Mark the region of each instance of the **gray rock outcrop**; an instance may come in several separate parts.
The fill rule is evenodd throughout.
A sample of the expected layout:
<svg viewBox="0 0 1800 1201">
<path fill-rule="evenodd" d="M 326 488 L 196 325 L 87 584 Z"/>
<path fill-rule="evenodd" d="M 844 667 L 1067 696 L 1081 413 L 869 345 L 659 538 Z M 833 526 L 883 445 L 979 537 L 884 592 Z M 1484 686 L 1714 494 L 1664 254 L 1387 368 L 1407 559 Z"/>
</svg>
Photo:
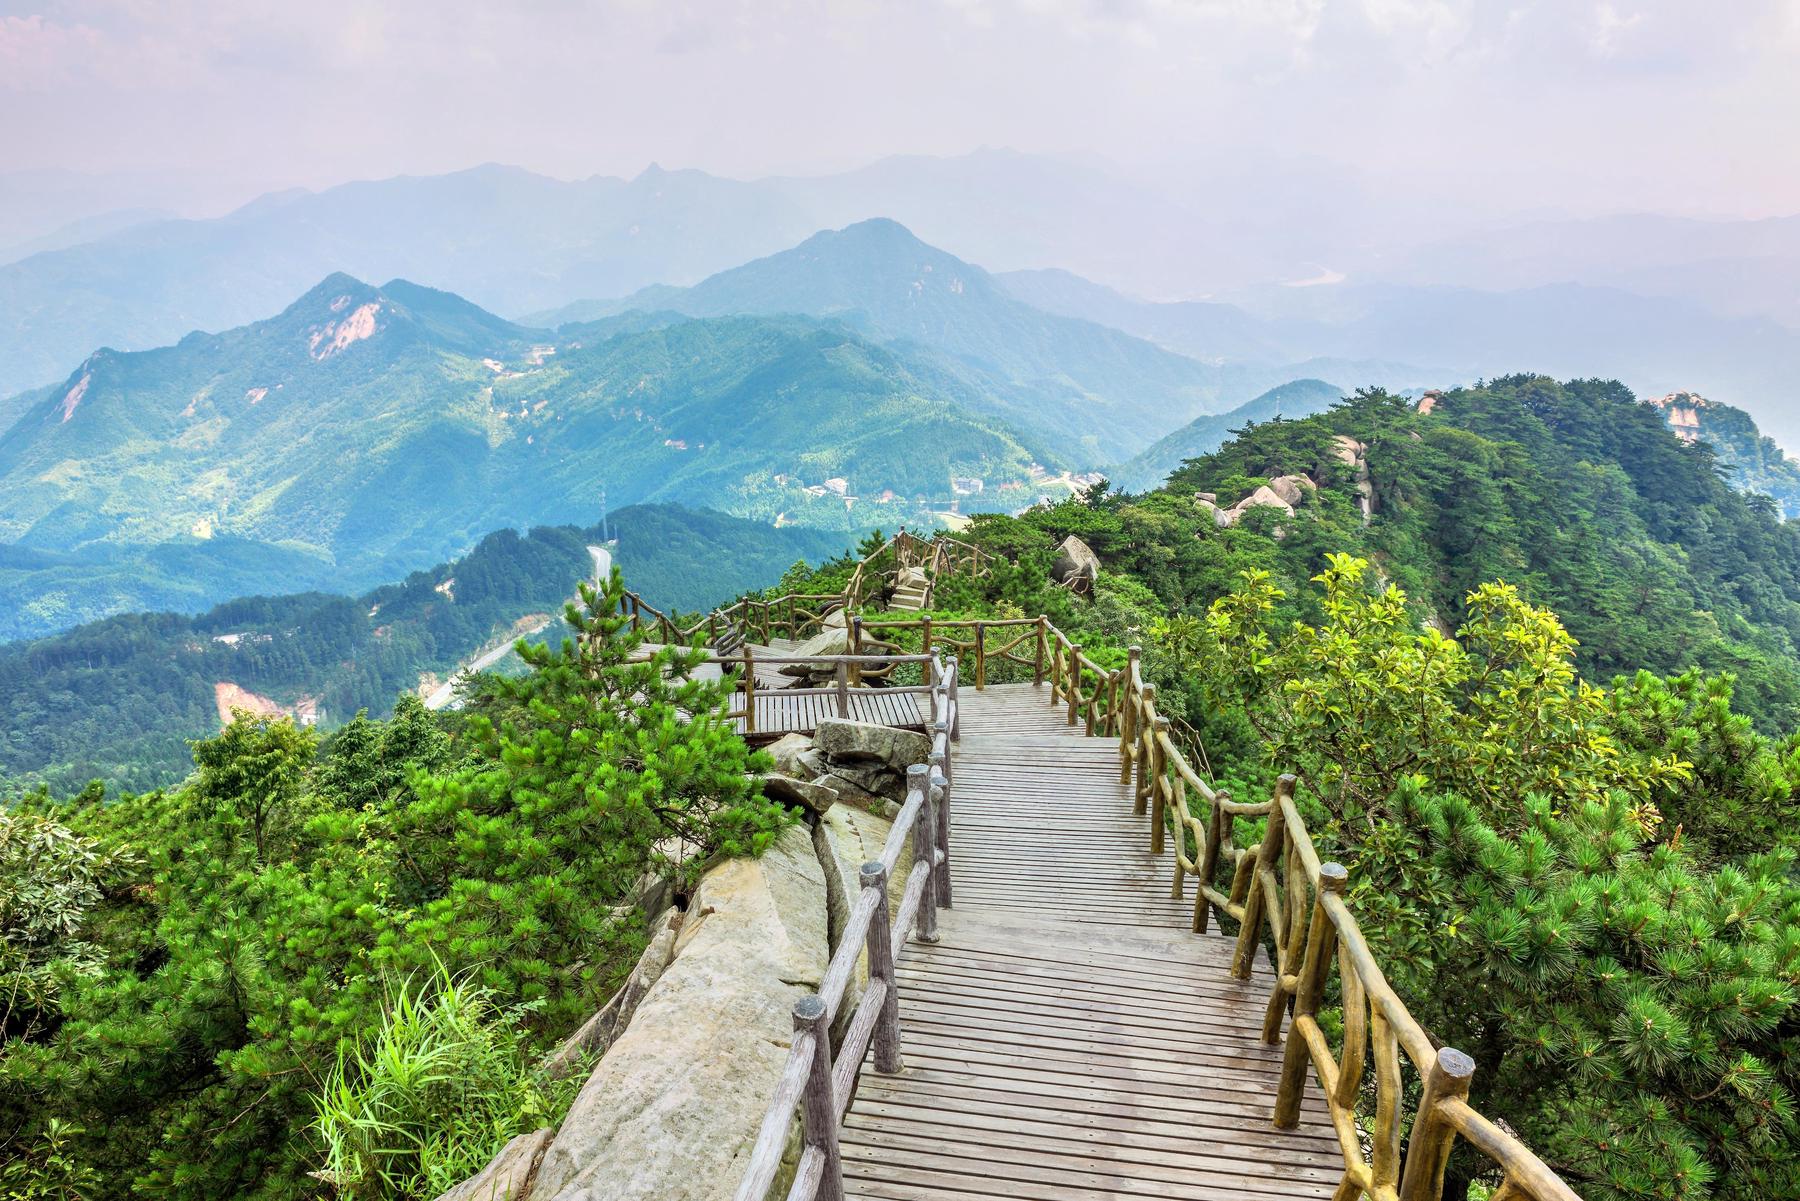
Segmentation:
<svg viewBox="0 0 1800 1201">
<path fill-rule="evenodd" d="M 823 870 L 808 827 L 791 826 L 760 859 L 732 859 L 710 871 L 692 899 L 669 964 L 590 1077 L 543 1158 L 532 1201 L 720 1201 L 731 1197 L 788 1053 L 794 1002 L 819 986 L 828 958 L 828 910 Z"/>
<path fill-rule="evenodd" d="M 1090 591 L 1096 579 L 1101 565 L 1097 555 L 1085 542 L 1073 535 L 1069 535 L 1057 546 L 1057 556 L 1051 571 L 1052 576 L 1059 583 L 1076 591 Z"/>
</svg>

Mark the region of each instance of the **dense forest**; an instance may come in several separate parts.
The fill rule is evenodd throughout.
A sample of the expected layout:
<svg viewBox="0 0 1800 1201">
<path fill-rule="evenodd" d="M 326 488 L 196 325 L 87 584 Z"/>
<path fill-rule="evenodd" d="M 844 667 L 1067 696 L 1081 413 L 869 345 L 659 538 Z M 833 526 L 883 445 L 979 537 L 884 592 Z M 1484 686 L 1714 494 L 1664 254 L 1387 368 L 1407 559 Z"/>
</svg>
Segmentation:
<svg viewBox="0 0 1800 1201">
<path fill-rule="evenodd" d="M 1800 536 L 1768 499 L 1732 491 L 1708 446 L 1683 444 L 1617 384 L 1516 376 L 1414 402 L 1366 391 L 1308 419 L 1254 425 L 1141 496 L 1107 491 L 1012 516 L 978 515 L 962 535 L 993 554 L 990 572 L 939 580 L 933 610 L 943 617 L 1045 613 L 1108 665 L 1139 644 L 1163 706 L 1191 726 L 1196 757 L 1235 798 L 1258 798 L 1287 770 L 1320 853 L 1350 869 L 1350 903 L 1392 983 L 1428 1031 L 1478 1060 L 1472 1103 L 1507 1123 L 1590 1201 L 1751 1201 L 1800 1195 L 1800 884 L 1800 751 L 1793 647 L 1800 636 Z M 0 820 L 0 872 L 29 903 L 0 911 L 0 992 L 8 1001 L 0 1107 L 18 1165 L 0 1178 L 19 1197 L 426 1198 L 567 1097 L 531 1067 L 604 994 L 641 933 L 620 915 L 675 823 L 709 848 L 755 851 L 783 816 L 745 789 L 746 751 L 714 723 L 675 720 L 723 703 L 708 687 L 628 667 L 617 583 L 570 617 L 585 639 L 525 649 L 523 674 L 481 678 L 464 711 L 433 716 L 408 700 L 387 720 L 356 719 L 327 739 L 278 719 L 244 719 L 194 747 L 195 771 L 179 788 L 138 795 L 39 791 Z M 771 593 L 841 588 L 855 558 L 851 552 L 766 573 Z M 1051 581 L 1058 542 L 1083 538 L 1103 564 L 1090 596 Z M 1482 1201 L 1497 1182 L 1466 1145 L 1452 1159 L 1447 1196 Z M 400 1085 L 454 1035 L 453 1070 L 427 1091 Z"/>
<path fill-rule="evenodd" d="M 0 719 L 0 789 L 9 778 L 14 792 L 37 782 L 70 792 L 94 779 L 136 791 L 171 783 L 192 767 L 187 744 L 220 728 L 215 688 L 223 681 L 292 709 L 302 698 L 328 729 L 363 711 L 383 716 L 399 695 L 416 691 L 425 672 L 441 677 L 530 614 L 546 622 L 593 572 L 588 546 L 600 540 L 602 530 L 560 526 L 493 532 L 464 557 L 355 598 L 316 593 L 236 599 L 193 618 L 167 613 L 120 615 L 48 638 L 0 646 L 0 683 L 10 700 Z M 607 529 L 620 562 L 630 564 L 632 587 L 654 605 L 684 612 L 705 609 L 779 573 L 797 559 L 835 551 L 844 536 L 803 529 L 779 529 L 718 514 L 661 505 L 621 509 Z"/>
</svg>

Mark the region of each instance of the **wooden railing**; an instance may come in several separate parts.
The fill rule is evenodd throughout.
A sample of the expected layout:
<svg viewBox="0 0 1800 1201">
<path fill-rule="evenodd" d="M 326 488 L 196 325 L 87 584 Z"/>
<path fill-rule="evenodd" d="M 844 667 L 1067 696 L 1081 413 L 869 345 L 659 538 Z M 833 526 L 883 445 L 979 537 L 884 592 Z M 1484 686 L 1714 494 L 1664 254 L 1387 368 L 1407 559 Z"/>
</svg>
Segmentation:
<svg viewBox="0 0 1800 1201">
<path fill-rule="evenodd" d="M 957 669 L 955 661 L 931 658 L 927 670 L 935 718 L 929 763 L 909 768 L 907 796 L 879 858 L 861 865 L 858 897 L 816 994 L 801 998 L 793 1008 L 795 1038 L 736 1195 L 737 1201 L 764 1201 L 777 1178 L 796 1109 L 801 1119 L 802 1148 L 787 1201 L 842 1201 L 844 1194 L 839 1142 L 840 1122 L 854 1092 L 866 1054 L 872 1049 L 875 1069 L 886 1074 L 900 1071 L 902 1050 L 895 966 L 915 932 L 920 942 L 937 942 L 937 909 L 951 905 L 950 853 L 951 743 L 958 734 Z M 867 983 L 834 1056 L 830 1033 L 862 956 L 867 955 Z M 910 839 L 913 860 L 900 904 L 890 923 L 887 884 Z"/>
<path fill-rule="evenodd" d="M 827 616 L 840 609 L 856 609 L 867 603 L 882 581 L 902 567 L 919 566 L 927 569 L 933 582 L 941 575 L 965 571 L 978 576 L 986 569 L 987 554 L 978 547 L 941 534 L 929 541 L 903 530 L 859 561 L 844 592 L 829 594 L 785 594 L 776 598 L 747 597 L 715 610 L 685 626 L 632 591 L 626 590 L 624 609 L 634 631 L 648 629 L 659 642 L 688 645 L 701 635 L 708 644 L 717 644 L 733 631 L 765 644 L 777 636 L 797 641 L 821 632 Z"/>
<path fill-rule="evenodd" d="M 1349 873 L 1338 864 L 1321 861 L 1295 801 L 1295 777 L 1282 776 L 1268 802 L 1236 802 L 1195 771 L 1172 736 L 1170 720 L 1157 712 L 1155 685 L 1143 681 L 1139 649 L 1131 648 L 1126 666 L 1108 672 L 1051 626 L 1050 700 L 1074 722 L 1079 714 L 1089 732 L 1119 738 L 1121 783 L 1134 784 L 1135 812 L 1147 816 L 1152 854 L 1172 853 L 1171 897 L 1184 898 L 1187 879 L 1195 882 L 1193 930 L 1206 931 L 1211 913 L 1228 915 L 1240 924 L 1230 974 L 1247 981 L 1265 937 L 1273 950 L 1275 972 L 1260 1037 L 1268 1044 L 1283 1044 L 1283 1018 L 1287 1017 L 1283 1067 L 1272 1115 L 1278 1129 L 1297 1126 L 1309 1067 L 1318 1083 L 1344 1156 L 1346 1173 L 1335 1196 L 1380 1201 L 1438 1201 L 1451 1149 L 1459 1136 L 1494 1164 L 1502 1179 L 1489 1201 L 1581 1201 L 1573 1189 L 1523 1143 L 1472 1107 L 1467 1099 L 1476 1064 L 1460 1050 L 1436 1045 L 1388 984 L 1345 898 Z M 1318 1017 L 1335 971 L 1342 1032 L 1335 1047 Z M 1267 819 L 1261 839 L 1247 848 L 1232 845 L 1237 817 Z M 1420 1082 L 1418 1102 L 1406 1124 L 1405 1063 Z M 1373 1113 L 1362 1112 L 1372 1092 Z M 1373 1086 L 1365 1081 L 1372 1060 Z"/>
</svg>

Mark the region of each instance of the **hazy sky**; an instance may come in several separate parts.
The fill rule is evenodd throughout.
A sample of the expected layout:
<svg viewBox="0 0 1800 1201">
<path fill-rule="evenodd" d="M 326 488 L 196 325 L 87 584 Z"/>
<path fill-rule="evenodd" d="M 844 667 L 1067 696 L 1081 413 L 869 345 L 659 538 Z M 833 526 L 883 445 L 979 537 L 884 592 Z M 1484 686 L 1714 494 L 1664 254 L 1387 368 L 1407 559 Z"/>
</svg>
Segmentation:
<svg viewBox="0 0 1800 1201">
<path fill-rule="evenodd" d="M 1471 188 L 1503 208 L 1764 215 L 1800 212 L 1800 0 L 786 0 L 608 0 L 374 0 L 325 6 L 280 0 L 0 0 L 0 169 L 176 170 L 219 181 L 218 203 L 260 190 L 507 161 L 563 177 L 635 173 L 651 160 L 742 176 L 838 169 L 892 153 L 959 153 L 984 144 L 1083 155 L 1202 178 L 1208 162 L 1245 152 L 1343 163 L 1394 189 Z"/>
</svg>

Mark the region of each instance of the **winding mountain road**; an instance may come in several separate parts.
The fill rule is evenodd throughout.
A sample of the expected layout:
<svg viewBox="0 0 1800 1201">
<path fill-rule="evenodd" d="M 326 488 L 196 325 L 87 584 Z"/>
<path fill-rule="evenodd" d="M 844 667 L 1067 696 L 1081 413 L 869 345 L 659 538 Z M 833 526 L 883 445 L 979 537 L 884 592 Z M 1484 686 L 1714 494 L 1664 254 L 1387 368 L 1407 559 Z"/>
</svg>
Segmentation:
<svg viewBox="0 0 1800 1201">
<path fill-rule="evenodd" d="M 439 685 L 424 700 L 427 710 L 438 710 L 448 707 L 454 700 L 456 686 L 464 676 L 485 670 L 496 664 L 512 651 L 517 637 L 509 636 L 454 671 L 448 679 Z M 594 569 L 594 582 L 598 587 L 609 577 L 612 565 L 612 555 L 606 547 L 590 544 L 587 548 L 592 558 Z M 534 634 L 545 628 L 546 623 L 524 633 Z"/>
</svg>

